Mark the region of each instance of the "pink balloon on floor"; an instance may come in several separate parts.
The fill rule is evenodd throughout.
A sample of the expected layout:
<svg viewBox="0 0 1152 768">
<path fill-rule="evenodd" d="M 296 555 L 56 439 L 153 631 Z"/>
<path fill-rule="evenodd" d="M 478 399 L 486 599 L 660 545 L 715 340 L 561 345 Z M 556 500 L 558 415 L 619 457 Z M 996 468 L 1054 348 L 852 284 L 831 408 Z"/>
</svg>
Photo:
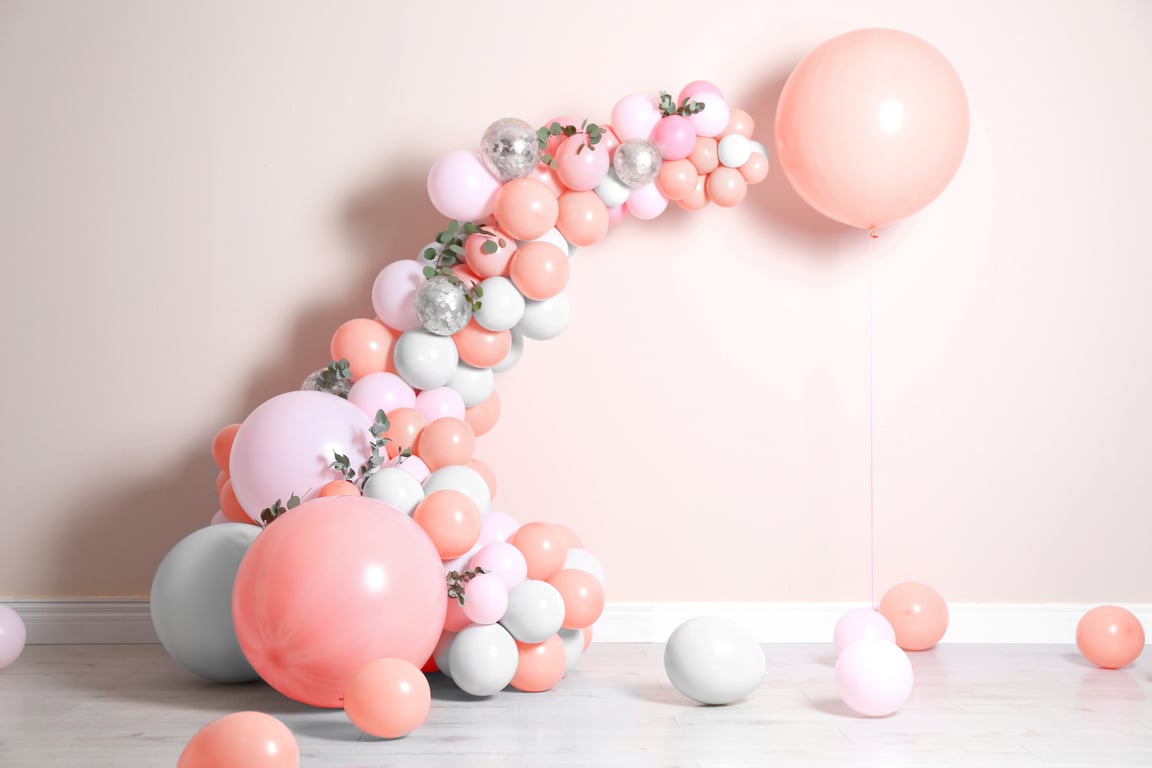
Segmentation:
<svg viewBox="0 0 1152 768">
<path fill-rule="evenodd" d="M 835 677 L 838 693 L 845 704 L 855 711 L 866 716 L 879 717 L 895 713 L 907 700 L 913 687 L 913 668 L 905 652 L 895 644 L 878 638 L 867 638 L 848 647 L 838 657 L 835 667 Z"/>
<path fill-rule="evenodd" d="M 848 611 L 840 618 L 834 628 L 833 639 L 835 652 L 838 654 L 854 643 L 867 638 L 877 638 L 895 642 L 895 632 L 891 624 L 882 614 L 870 607 L 859 607 Z"/>
<path fill-rule="evenodd" d="M 14 609 L 5 605 L 0 605 L 0 669 L 3 669 L 13 663 L 22 654 L 26 641 L 26 628 L 22 618 Z"/>
</svg>

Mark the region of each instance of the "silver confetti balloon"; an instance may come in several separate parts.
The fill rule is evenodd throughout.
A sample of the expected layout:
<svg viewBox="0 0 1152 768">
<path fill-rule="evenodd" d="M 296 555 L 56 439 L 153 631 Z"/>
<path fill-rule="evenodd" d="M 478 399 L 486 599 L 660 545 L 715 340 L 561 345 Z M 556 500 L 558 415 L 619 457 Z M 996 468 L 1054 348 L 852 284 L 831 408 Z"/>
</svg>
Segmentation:
<svg viewBox="0 0 1152 768">
<path fill-rule="evenodd" d="M 351 381 L 347 378 L 333 379 L 328 368 L 321 368 L 309 374 L 302 384 L 300 389 L 308 391 L 321 391 L 336 395 L 343 398 L 347 398 L 351 387 Z"/>
<path fill-rule="evenodd" d="M 621 143 L 616 149 L 613 161 L 613 168 L 619 180 L 632 189 L 641 187 L 653 181 L 659 173 L 662 163 L 660 153 L 653 144 L 643 139 L 633 139 Z"/>
<path fill-rule="evenodd" d="M 540 158 L 540 150 L 535 129 L 525 121 L 517 118 L 503 118 L 491 124 L 483 135 L 481 155 L 486 165 L 498 179 L 505 182 L 526 176 L 535 170 Z"/>
<path fill-rule="evenodd" d="M 424 329 L 431 333 L 442 336 L 449 336 L 464 328 L 472 317 L 472 307 L 463 284 L 440 274 L 428 280 L 419 288 L 415 300 L 416 313 Z"/>
</svg>

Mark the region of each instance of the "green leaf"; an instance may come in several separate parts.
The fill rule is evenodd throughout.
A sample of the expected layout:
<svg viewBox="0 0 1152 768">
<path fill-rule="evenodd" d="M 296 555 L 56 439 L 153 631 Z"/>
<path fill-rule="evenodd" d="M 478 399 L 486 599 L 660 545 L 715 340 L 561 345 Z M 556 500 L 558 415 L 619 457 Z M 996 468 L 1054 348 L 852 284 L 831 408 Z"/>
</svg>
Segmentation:
<svg viewBox="0 0 1152 768">
<path fill-rule="evenodd" d="M 473 289 L 473 295 L 477 298 L 483 297 L 483 290 L 480 285 L 476 285 Z"/>
<path fill-rule="evenodd" d="M 552 155 L 548 153 L 543 153 L 540 158 L 540 162 L 548 166 L 552 166 L 553 160 Z"/>
<path fill-rule="evenodd" d="M 479 311 L 482 307 L 482 302 L 477 301 L 473 305 L 473 311 L 475 312 Z"/>
<path fill-rule="evenodd" d="M 423 258 L 430 260 L 435 260 L 437 254 L 435 249 L 431 248 L 426 248 L 423 252 Z"/>
<path fill-rule="evenodd" d="M 495 241 L 490 240 L 486 240 L 481 247 L 482 253 L 488 255 L 495 254 L 499 249 Z"/>
<path fill-rule="evenodd" d="M 423 269 L 423 274 L 426 279 L 430 279 L 436 275 L 437 271 L 433 266 L 425 266 Z"/>
<path fill-rule="evenodd" d="M 452 245 L 448 246 L 448 250 L 452 253 L 462 256 L 465 254 L 465 248 L 458 244 L 454 243 Z"/>
<path fill-rule="evenodd" d="M 447 232 L 454 235 L 458 230 L 459 226 L 459 221 L 453 220 L 449 222 L 446 228 Z"/>
<path fill-rule="evenodd" d="M 287 509 L 293 509 L 301 504 L 301 500 L 297 494 L 293 493 L 290 497 L 287 503 Z"/>
<path fill-rule="evenodd" d="M 463 232 L 468 235 L 475 234 L 481 232 L 481 228 L 472 222 L 468 222 L 463 225 Z"/>
<path fill-rule="evenodd" d="M 561 135 L 563 132 L 563 128 L 559 122 L 552 122 L 548 130 L 551 135 Z"/>
</svg>

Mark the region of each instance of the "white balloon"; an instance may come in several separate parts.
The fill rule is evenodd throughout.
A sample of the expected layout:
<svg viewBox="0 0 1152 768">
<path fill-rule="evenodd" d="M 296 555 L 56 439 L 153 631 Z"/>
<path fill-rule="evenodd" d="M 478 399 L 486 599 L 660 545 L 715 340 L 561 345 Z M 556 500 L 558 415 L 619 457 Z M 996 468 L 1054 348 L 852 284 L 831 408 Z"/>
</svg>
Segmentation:
<svg viewBox="0 0 1152 768">
<path fill-rule="evenodd" d="M 440 336 L 421 330 L 405 331 L 396 341 L 393 350 L 394 363 L 398 373 L 409 385 L 418 390 L 426 390 L 446 385 L 455 373 L 459 360 L 458 349 L 450 336 Z"/>
<path fill-rule="evenodd" d="M 487 368 L 477 368 L 462 362 L 457 365 L 457 370 L 447 384 L 448 387 L 459 393 L 466 407 L 471 407 L 483 402 L 492 394 L 495 384 L 493 369 Z"/>
<path fill-rule="evenodd" d="M 720 139 L 717 150 L 717 155 L 720 163 L 728 167 L 737 168 L 745 164 L 751 156 L 752 149 L 750 140 L 742 135 L 738 134 L 730 134 Z"/>
<path fill-rule="evenodd" d="M 766 158 L 769 156 L 767 149 L 761 142 L 753 140 L 749 141 L 750 147 L 751 152 L 757 152 L 761 154 Z"/>
<path fill-rule="evenodd" d="M 551 243 L 560 249 L 567 257 L 571 257 L 571 246 L 562 235 L 557 228 L 553 227 L 542 235 L 531 240 L 517 241 L 521 244 L 528 242 L 542 241 Z"/>
<path fill-rule="evenodd" d="M 509 370 L 517 364 L 523 355 L 524 347 L 524 335 L 514 330 L 511 333 L 511 343 L 509 351 L 503 360 L 496 364 L 492 369 L 494 373 L 500 373 Z"/>
<path fill-rule="evenodd" d="M 528 579 L 510 590 L 508 608 L 500 622 L 516 640 L 525 643 L 542 643 L 561 629 L 565 613 L 563 598 L 558 590 L 546 581 Z"/>
<path fill-rule="evenodd" d="M 614 170 L 610 170 L 605 177 L 595 189 L 596 193 L 604 203 L 606 207 L 613 208 L 626 202 L 630 196 L 632 190 L 619 179 Z"/>
<path fill-rule="evenodd" d="M 571 317 L 570 303 L 566 293 L 562 292 L 551 298 L 539 301 L 527 300 L 523 317 L 515 328 L 526 337 L 535 340 L 549 340 L 556 337 L 566 329 Z"/>
<path fill-rule="evenodd" d="M 424 487 L 411 473 L 399 467 L 384 467 L 372 474 L 366 482 L 363 488 L 364 495 L 384 502 L 407 515 L 411 516 L 416 507 L 425 495 Z"/>
<path fill-rule="evenodd" d="M 606 586 L 605 572 L 601 563 L 592 553 L 580 548 L 569 548 L 563 569 L 581 570 L 590 573 L 599 581 L 602 586 Z"/>
<path fill-rule="evenodd" d="M 474 312 L 474 318 L 479 325 L 491 331 L 501 331 L 513 328 L 522 319 L 525 309 L 525 299 L 509 278 L 498 276 L 482 280 L 479 285 L 482 289 L 481 308 Z"/>
<path fill-rule="evenodd" d="M 584 632 L 580 629 L 561 629 L 558 634 L 563 644 L 566 661 L 566 666 L 565 675 L 573 670 L 584 653 Z"/>
<path fill-rule="evenodd" d="M 668 639 L 664 654 L 665 670 L 672 684 L 685 696 L 704 704 L 727 704 L 746 697 L 759 686 L 765 673 L 766 661 L 762 648 L 749 631 L 737 623 L 725 618 L 705 616 L 688 620 L 679 626 Z"/>
<path fill-rule="evenodd" d="M 486 625 L 472 625 L 461 630 L 451 642 L 447 657 L 453 680 L 460 689 L 474 696 L 489 696 L 498 693 L 511 683 L 519 662 L 518 648 L 512 636 L 498 624 Z"/>
<path fill-rule="evenodd" d="M 433 659 L 438 669 L 447 677 L 451 678 L 449 659 L 449 652 L 453 641 L 457 635 L 457 632 L 444 631 L 441 636 L 433 652 Z"/>
<path fill-rule="evenodd" d="M 449 465 L 432 472 L 428 479 L 423 483 L 423 491 L 426 496 L 438 490 L 455 490 L 465 494 L 476 504 L 482 515 L 486 515 L 491 508 L 491 494 L 488 486 L 482 475 L 470 467 L 459 465 Z"/>
</svg>

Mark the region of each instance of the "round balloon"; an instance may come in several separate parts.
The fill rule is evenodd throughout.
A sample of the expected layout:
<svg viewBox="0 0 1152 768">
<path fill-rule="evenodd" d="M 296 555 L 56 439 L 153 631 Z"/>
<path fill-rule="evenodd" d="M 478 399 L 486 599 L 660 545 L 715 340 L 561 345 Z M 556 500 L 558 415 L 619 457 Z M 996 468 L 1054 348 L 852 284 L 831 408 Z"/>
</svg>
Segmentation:
<svg viewBox="0 0 1152 768">
<path fill-rule="evenodd" d="M 765 673 L 766 661 L 762 648 L 747 629 L 733 621 L 720 617 L 703 616 L 688 620 L 675 629 L 667 641 L 664 656 L 665 670 L 671 682 L 683 695 L 700 703 L 714 705 L 731 703 L 747 697 L 759 686 Z"/>
<path fill-rule="evenodd" d="M 906 701 L 911 693 L 913 682 L 913 668 L 905 652 L 893 642 L 876 637 L 863 639 L 845 648 L 835 663 L 835 676 L 838 692 L 845 704 L 858 713 L 874 717 L 886 716 L 898 710 Z"/>
<path fill-rule="evenodd" d="M 195 734 L 185 747 L 178 760 L 177 768 L 299 768 L 299 749 L 294 735 L 281 721 L 265 713 L 253 711 L 245 711 L 230 714 L 211 722 Z"/>
<path fill-rule="evenodd" d="M 468 626 L 458 633 L 451 641 L 447 656 L 448 665 L 453 680 L 461 690 L 474 696 L 492 696 L 510 684 L 516 672 L 519 658 L 518 647 L 511 635 L 499 624 Z"/>
<path fill-rule="evenodd" d="M 863 29 L 839 35 L 816 48 L 802 60 L 787 80 L 779 100 L 776 119 L 776 148 L 779 165 L 801 198 L 819 212 L 835 220 L 864 229 L 884 227 L 919 210 L 936 198 L 953 178 L 965 153 L 969 130 L 969 107 L 961 79 L 946 58 L 924 40 L 902 31 L 887 29 Z"/>
<path fill-rule="evenodd" d="M 154 575 L 150 596 L 150 608 L 153 625 L 162 644 L 172 658 L 194 674 L 215 682 L 230 683 L 251 681 L 259 678 L 238 644 L 232 613 L 232 593 L 237 572 L 246 553 L 261 531 L 259 527 L 242 523 L 223 523 L 194 531 L 179 542 L 167 553 Z"/>
<path fill-rule="evenodd" d="M 0 605 L 0 669 L 4 669 L 16 660 L 21 654 L 25 646 L 27 634 L 25 625 L 20 615 L 13 609 L 6 605 Z"/>
<path fill-rule="evenodd" d="M 399 658 L 418 666 L 428 660 L 442 631 L 448 593 L 439 557 L 430 540 L 408 516 L 370 497 L 332 496 L 309 501 L 275 519 L 253 543 L 237 574 L 233 600 L 233 614 L 240 646 L 253 667 L 267 683 L 289 697 L 314 706 L 339 707 L 346 686 L 361 665 L 378 658 Z"/>
</svg>

